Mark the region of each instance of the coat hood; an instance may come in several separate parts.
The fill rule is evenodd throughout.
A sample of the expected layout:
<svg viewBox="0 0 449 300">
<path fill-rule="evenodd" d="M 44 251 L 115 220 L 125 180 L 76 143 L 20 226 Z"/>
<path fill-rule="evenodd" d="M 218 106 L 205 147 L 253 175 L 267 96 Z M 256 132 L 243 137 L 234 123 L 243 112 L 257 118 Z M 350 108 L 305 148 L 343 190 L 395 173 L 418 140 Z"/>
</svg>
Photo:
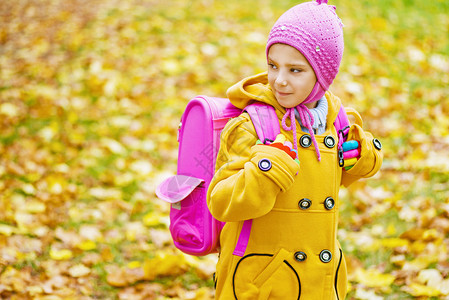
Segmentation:
<svg viewBox="0 0 449 300">
<path fill-rule="evenodd" d="M 276 99 L 268 82 L 267 71 L 244 79 L 232 86 L 227 91 L 227 96 L 232 104 L 238 108 L 242 109 L 253 102 L 256 101 L 262 102 L 270 105 L 274 107 L 281 118 L 287 110 L 279 104 Z M 341 104 L 340 99 L 332 94 L 329 90 L 325 94 L 326 100 L 327 98 L 329 108 L 327 125 L 331 126 L 337 117 Z"/>
<path fill-rule="evenodd" d="M 279 105 L 276 99 L 268 82 L 267 71 L 244 79 L 234 85 L 227 90 L 227 95 L 233 105 L 241 109 L 245 108 L 249 104 L 255 100 L 261 102 L 271 105 L 277 109 L 285 112 L 285 109 Z"/>
</svg>

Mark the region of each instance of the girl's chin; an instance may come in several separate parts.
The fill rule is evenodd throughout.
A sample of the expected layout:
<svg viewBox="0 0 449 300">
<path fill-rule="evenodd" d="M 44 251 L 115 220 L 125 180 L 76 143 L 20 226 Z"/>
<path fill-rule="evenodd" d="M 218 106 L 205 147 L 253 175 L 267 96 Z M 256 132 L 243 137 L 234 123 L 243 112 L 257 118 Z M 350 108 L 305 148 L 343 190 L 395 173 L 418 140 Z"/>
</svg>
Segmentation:
<svg viewBox="0 0 449 300">
<path fill-rule="evenodd" d="M 295 107 L 301 103 L 299 103 L 291 101 L 286 101 L 286 99 L 278 98 L 277 99 L 278 102 L 282 107 L 287 108 L 291 108 Z"/>
</svg>

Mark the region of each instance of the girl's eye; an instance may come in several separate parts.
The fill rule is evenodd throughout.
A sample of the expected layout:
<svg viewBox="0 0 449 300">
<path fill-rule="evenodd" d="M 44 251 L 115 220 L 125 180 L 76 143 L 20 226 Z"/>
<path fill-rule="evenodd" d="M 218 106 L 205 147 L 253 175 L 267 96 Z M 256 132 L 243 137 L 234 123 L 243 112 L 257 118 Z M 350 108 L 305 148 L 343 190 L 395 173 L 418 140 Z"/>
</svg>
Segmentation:
<svg viewBox="0 0 449 300">
<path fill-rule="evenodd" d="M 274 69 L 278 69 L 277 68 L 274 64 L 270 63 L 268 64 L 270 68 Z"/>
<path fill-rule="evenodd" d="M 302 72 L 302 70 L 300 69 L 293 69 L 292 67 L 291 72 L 296 73 Z"/>
</svg>

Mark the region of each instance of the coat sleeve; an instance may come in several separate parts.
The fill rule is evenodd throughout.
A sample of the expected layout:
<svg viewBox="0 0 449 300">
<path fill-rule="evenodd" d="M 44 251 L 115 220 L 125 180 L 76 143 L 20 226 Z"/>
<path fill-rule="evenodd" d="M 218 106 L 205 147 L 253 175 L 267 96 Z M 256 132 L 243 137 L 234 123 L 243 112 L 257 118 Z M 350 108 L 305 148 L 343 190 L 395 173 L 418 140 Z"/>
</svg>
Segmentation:
<svg viewBox="0 0 449 300">
<path fill-rule="evenodd" d="M 209 187 L 207 201 L 209 209 L 215 218 L 223 222 L 239 221 L 256 218 L 265 215 L 273 208 L 278 194 L 290 188 L 299 169 L 298 164 L 287 154 L 282 150 L 264 145 L 256 145 L 257 137 L 253 124 L 246 113 L 228 122 L 222 133 L 220 149 L 217 157 L 216 172 Z M 260 168 L 258 163 L 262 160 L 268 162 L 269 168 Z"/>
<path fill-rule="evenodd" d="M 376 139 L 375 139 L 371 133 L 363 130 L 359 124 L 353 124 L 350 128 L 347 140 L 356 140 L 360 142 L 361 152 L 360 157 L 356 164 L 348 171 L 343 170 L 342 179 L 342 184 L 345 186 L 349 186 L 353 182 L 361 178 L 367 178 L 376 174 L 379 170 L 382 164 L 383 159 L 383 155 L 380 142 Z"/>
</svg>

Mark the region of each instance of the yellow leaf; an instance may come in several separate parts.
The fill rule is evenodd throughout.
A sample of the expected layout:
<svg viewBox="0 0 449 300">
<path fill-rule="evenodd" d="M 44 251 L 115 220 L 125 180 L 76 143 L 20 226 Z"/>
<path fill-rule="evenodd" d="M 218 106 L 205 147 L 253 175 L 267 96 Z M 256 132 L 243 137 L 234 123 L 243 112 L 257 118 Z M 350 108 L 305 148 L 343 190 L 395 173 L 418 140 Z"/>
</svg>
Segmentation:
<svg viewBox="0 0 449 300">
<path fill-rule="evenodd" d="M 98 187 L 94 188 L 91 188 L 88 193 L 92 196 L 101 200 L 108 200 L 121 199 L 122 197 L 122 193 L 120 190 L 112 188 L 105 188 Z"/>
<path fill-rule="evenodd" d="M 79 208 L 75 207 L 71 207 L 68 211 L 69 216 L 72 221 L 78 222 L 82 220 L 82 216 L 83 216 L 82 212 Z"/>
<path fill-rule="evenodd" d="M 426 229 L 414 228 L 405 232 L 400 235 L 400 238 L 407 239 L 412 241 L 416 241 L 421 239 Z"/>
<path fill-rule="evenodd" d="M 3 224 L 0 224 L 0 234 L 4 235 L 5 236 L 10 236 L 14 233 L 15 233 L 17 229 L 15 227 Z"/>
<path fill-rule="evenodd" d="M 208 256 L 203 259 L 199 261 L 195 267 L 196 274 L 201 278 L 205 280 L 206 280 L 212 277 L 214 272 L 215 272 L 216 268 L 217 261 L 216 256 Z"/>
<path fill-rule="evenodd" d="M 42 287 L 35 285 L 31 285 L 33 286 L 28 286 L 26 289 L 27 292 L 32 296 L 36 296 L 36 295 L 44 293 L 44 289 L 43 291 Z"/>
<path fill-rule="evenodd" d="M 35 252 L 31 252 L 25 253 L 17 252 L 16 255 L 18 260 L 35 260 L 37 256 Z"/>
<path fill-rule="evenodd" d="M 371 290 L 366 290 L 361 288 L 357 288 L 355 295 L 355 299 L 363 299 L 376 300 L 380 300 L 384 299 L 383 297 L 376 295 L 375 291 Z"/>
<path fill-rule="evenodd" d="M 152 165 L 149 161 L 143 160 L 137 160 L 130 165 L 130 169 L 139 175 L 143 176 L 147 176 L 151 174 L 153 170 L 153 166 Z"/>
<path fill-rule="evenodd" d="M 14 215 L 14 219 L 16 222 L 19 229 L 26 232 L 29 225 L 30 226 L 34 222 L 35 218 L 33 215 L 28 213 L 17 211 Z"/>
<path fill-rule="evenodd" d="M 384 274 L 379 271 L 374 269 L 366 270 L 360 268 L 356 272 L 356 281 L 366 286 L 367 287 L 387 287 L 391 285 L 395 279 L 395 276 L 394 276 L 390 274 Z"/>
<path fill-rule="evenodd" d="M 155 258 L 145 261 L 143 266 L 144 274 L 145 279 L 149 280 L 153 280 L 159 277 L 164 276 L 171 276 L 183 274 L 187 270 L 188 266 L 185 260 L 184 256 L 180 255 L 170 254 L 161 252 L 157 253 Z"/>
<path fill-rule="evenodd" d="M 397 266 L 401 267 L 405 264 L 406 260 L 405 255 L 401 254 L 399 255 L 391 256 L 390 261 L 393 264 Z"/>
<path fill-rule="evenodd" d="M 57 133 L 57 131 L 53 128 L 49 126 L 47 127 L 45 127 L 40 130 L 39 133 L 38 133 L 41 138 L 48 142 L 52 140 Z"/>
<path fill-rule="evenodd" d="M 141 262 L 139 261 L 132 261 L 128 263 L 127 266 L 128 268 L 133 269 L 141 267 Z"/>
<path fill-rule="evenodd" d="M 187 299 L 206 300 L 210 300 L 214 299 L 213 294 L 213 292 L 211 295 L 211 290 L 205 287 L 199 289 L 198 290 L 187 292 L 185 296 Z"/>
<path fill-rule="evenodd" d="M 48 191 L 53 194 L 60 194 L 64 191 L 68 184 L 67 180 L 62 176 L 60 175 L 51 175 L 46 178 L 47 185 L 48 187 Z"/>
<path fill-rule="evenodd" d="M 418 275 L 417 278 L 419 282 L 436 288 L 443 282 L 443 277 L 441 273 L 438 270 L 434 269 L 424 269 L 426 270 L 421 270 Z"/>
<path fill-rule="evenodd" d="M 81 250 L 86 251 L 92 250 L 97 248 L 97 247 L 96 243 L 90 240 L 86 240 L 78 244 L 77 247 L 78 248 Z"/>
<path fill-rule="evenodd" d="M 174 75 L 178 74 L 181 70 L 181 66 L 179 65 L 178 61 L 171 59 L 172 60 L 167 60 L 163 61 L 162 66 L 162 71 L 168 75 Z"/>
<path fill-rule="evenodd" d="M 151 213 L 147 213 L 143 218 L 142 221 L 145 226 L 152 227 L 156 226 L 161 224 L 161 217 L 153 212 L 149 212 Z"/>
<path fill-rule="evenodd" d="M 37 200 L 33 200 L 28 202 L 27 201 L 25 208 L 24 206 L 24 211 L 25 211 L 32 214 L 42 213 L 45 212 L 46 208 L 46 205 L 43 203 Z"/>
<path fill-rule="evenodd" d="M 435 229 L 427 229 L 423 234 L 423 240 L 426 242 L 431 242 L 442 238 L 438 231 Z"/>
<path fill-rule="evenodd" d="M 413 242 L 410 247 L 410 251 L 417 254 L 422 253 L 425 248 L 427 247 L 427 243 L 420 241 L 415 241 L 417 242 Z"/>
<path fill-rule="evenodd" d="M 383 31 L 386 29 L 387 25 L 387 23 L 385 19 L 377 17 L 370 19 L 370 24 L 373 30 L 378 31 Z"/>
<path fill-rule="evenodd" d="M 392 248 L 408 246 L 409 242 L 408 240 L 397 238 L 384 238 L 386 239 L 382 239 L 381 242 L 382 246 L 386 247 L 387 248 Z"/>
<path fill-rule="evenodd" d="M 3 103 L 0 107 L 0 114 L 4 115 L 8 117 L 14 117 L 18 115 L 19 111 L 19 110 L 16 105 L 15 105 L 11 103 Z"/>
<path fill-rule="evenodd" d="M 122 144 L 115 140 L 107 138 L 103 138 L 101 141 L 101 143 L 105 148 L 109 149 L 112 153 L 120 155 L 126 153 L 125 147 Z"/>
<path fill-rule="evenodd" d="M 130 184 L 135 178 L 133 174 L 129 173 L 122 173 L 124 174 L 119 174 L 113 178 L 114 182 L 116 186 L 126 186 Z"/>
<path fill-rule="evenodd" d="M 434 254 L 430 255 L 424 255 L 420 256 L 413 260 L 409 262 L 406 262 L 403 267 L 403 270 L 410 271 L 417 271 L 425 269 L 431 264 L 439 261 L 438 254 Z"/>
<path fill-rule="evenodd" d="M 79 232 L 80 236 L 84 238 L 85 240 L 96 241 L 101 241 L 103 238 L 103 236 L 100 230 L 96 226 L 90 225 L 84 225 L 79 228 Z"/>
<path fill-rule="evenodd" d="M 36 300 L 60 300 L 64 299 L 56 295 L 46 295 L 44 296 L 37 296 L 32 299 Z"/>
<path fill-rule="evenodd" d="M 50 257 L 55 260 L 67 260 L 72 258 L 72 251 L 71 251 L 67 249 L 60 249 L 62 250 L 54 249 L 52 248 L 50 251 Z"/>
<path fill-rule="evenodd" d="M 22 189 L 22 191 L 29 195 L 35 195 L 36 191 L 35 187 L 31 184 L 24 184 L 21 189 Z M 39 177 L 39 174 L 28 174 L 27 178 L 28 180 L 32 180 Z M 34 177 L 36 178 L 33 178 Z"/>
<path fill-rule="evenodd" d="M 396 225 L 391 223 L 390 223 L 387 228 L 387 234 L 390 236 L 396 234 Z"/>
<path fill-rule="evenodd" d="M 405 289 L 407 292 L 413 296 L 417 297 L 422 296 L 435 297 L 440 295 L 441 294 L 439 290 L 433 287 L 428 286 L 417 283 L 412 283 L 406 288 Z"/>
<path fill-rule="evenodd" d="M 73 111 L 69 111 L 71 112 L 68 112 L 68 114 L 67 118 L 70 123 L 75 124 L 78 120 L 79 119 L 77 113 Z"/>
</svg>

